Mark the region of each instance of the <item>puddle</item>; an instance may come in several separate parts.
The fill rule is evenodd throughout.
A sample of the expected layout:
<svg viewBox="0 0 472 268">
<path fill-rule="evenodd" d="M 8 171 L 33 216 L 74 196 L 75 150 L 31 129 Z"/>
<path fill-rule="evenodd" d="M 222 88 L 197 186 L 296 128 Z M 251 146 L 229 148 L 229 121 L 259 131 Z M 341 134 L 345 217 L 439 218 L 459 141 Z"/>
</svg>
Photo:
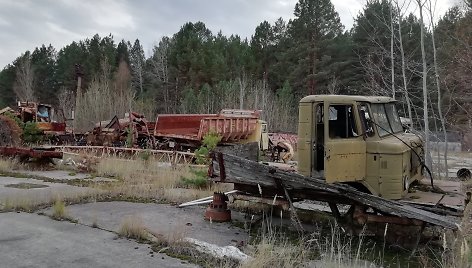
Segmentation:
<svg viewBox="0 0 472 268">
<path fill-rule="evenodd" d="M 7 187 L 12 188 L 24 189 L 28 189 L 43 188 L 49 187 L 48 185 L 32 183 L 18 183 L 16 184 L 8 184 L 3 187 Z"/>
</svg>

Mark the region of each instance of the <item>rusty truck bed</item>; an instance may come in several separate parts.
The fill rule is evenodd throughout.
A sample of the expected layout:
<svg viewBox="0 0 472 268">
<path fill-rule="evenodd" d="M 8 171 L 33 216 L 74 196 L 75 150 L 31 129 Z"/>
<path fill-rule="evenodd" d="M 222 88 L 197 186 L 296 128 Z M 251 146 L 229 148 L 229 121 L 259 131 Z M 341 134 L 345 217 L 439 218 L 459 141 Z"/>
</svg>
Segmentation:
<svg viewBox="0 0 472 268">
<path fill-rule="evenodd" d="M 163 137 L 190 140 L 198 141 L 202 140 L 204 135 L 209 132 L 215 132 L 221 136 L 223 142 L 232 141 L 236 141 L 247 138 L 250 135 L 256 130 L 258 117 L 238 116 L 227 116 L 219 114 L 162 114 L 157 116 L 154 132 L 155 137 Z"/>
</svg>

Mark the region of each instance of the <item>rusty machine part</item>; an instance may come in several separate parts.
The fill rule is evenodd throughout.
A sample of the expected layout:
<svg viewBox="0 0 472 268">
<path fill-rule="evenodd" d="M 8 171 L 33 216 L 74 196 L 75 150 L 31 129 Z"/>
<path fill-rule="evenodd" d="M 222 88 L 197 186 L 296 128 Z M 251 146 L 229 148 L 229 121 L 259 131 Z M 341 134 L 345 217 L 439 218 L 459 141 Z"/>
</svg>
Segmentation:
<svg viewBox="0 0 472 268">
<path fill-rule="evenodd" d="M 0 115 L 0 146 L 15 146 L 21 144 L 21 137 L 22 131 L 14 119 L 4 115 Z"/>
<path fill-rule="evenodd" d="M 228 199 L 226 195 L 223 193 L 219 192 L 215 192 L 213 196 L 213 200 L 209 205 L 205 212 L 204 217 L 207 220 L 217 222 L 226 222 L 231 221 L 231 212 L 227 207 L 227 203 Z"/>
</svg>

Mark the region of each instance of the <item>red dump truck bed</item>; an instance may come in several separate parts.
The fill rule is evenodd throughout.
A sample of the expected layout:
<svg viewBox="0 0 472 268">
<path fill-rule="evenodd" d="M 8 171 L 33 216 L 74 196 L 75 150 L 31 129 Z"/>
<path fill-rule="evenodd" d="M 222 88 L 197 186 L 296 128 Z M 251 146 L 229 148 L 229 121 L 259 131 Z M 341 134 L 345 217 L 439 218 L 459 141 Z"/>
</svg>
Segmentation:
<svg viewBox="0 0 472 268">
<path fill-rule="evenodd" d="M 157 116 L 156 123 L 153 134 L 157 137 L 163 137 L 199 141 L 203 139 L 203 136 L 209 132 L 215 132 L 221 136 L 223 142 L 232 141 L 237 141 L 246 138 L 256 130 L 259 115 L 257 111 L 225 110 L 217 114 L 162 114 Z"/>
</svg>

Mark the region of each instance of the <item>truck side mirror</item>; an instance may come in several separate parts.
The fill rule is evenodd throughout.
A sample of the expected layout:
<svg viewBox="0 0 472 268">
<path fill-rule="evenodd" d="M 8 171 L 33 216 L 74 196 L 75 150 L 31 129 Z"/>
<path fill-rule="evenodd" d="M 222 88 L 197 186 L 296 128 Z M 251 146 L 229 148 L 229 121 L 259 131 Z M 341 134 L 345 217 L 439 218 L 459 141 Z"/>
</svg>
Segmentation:
<svg viewBox="0 0 472 268">
<path fill-rule="evenodd" d="M 366 121 L 366 128 L 367 126 L 365 133 L 366 135 L 370 137 L 373 136 L 374 132 L 373 127 L 373 123 L 371 118 L 367 118 Z"/>
</svg>

